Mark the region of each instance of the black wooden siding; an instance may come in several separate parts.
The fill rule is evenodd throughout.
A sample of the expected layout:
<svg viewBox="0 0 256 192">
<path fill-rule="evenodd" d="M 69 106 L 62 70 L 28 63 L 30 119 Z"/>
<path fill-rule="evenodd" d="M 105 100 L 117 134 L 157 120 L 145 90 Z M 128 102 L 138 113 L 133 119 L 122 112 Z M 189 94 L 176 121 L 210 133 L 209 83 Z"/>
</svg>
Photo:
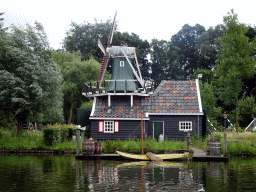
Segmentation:
<svg viewBox="0 0 256 192">
<path fill-rule="evenodd" d="M 183 131 L 179 131 L 179 121 L 192 121 L 193 127 L 192 134 L 198 134 L 198 127 L 197 129 L 198 121 L 198 116 L 199 118 L 199 136 L 202 136 L 202 116 L 177 115 L 171 115 L 173 116 L 166 115 L 162 116 L 158 115 L 156 116 L 150 116 L 150 119 L 148 123 L 148 136 L 153 137 L 153 122 L 156 121 L 163 121 L 164 123 L 164 137 L 169 139 L 173 139 L 184 140 L 185 136 L 186 138 L 187 133 Z"/>
<path fill-rule="evenodd" d="M 150 116 L 150 120 L 148 121 L 144 121 L 144 124 L 145 132 L 148 136 L 149 137 L 153 138 L 153 122 L 156 121 L 163 121 L 164 123 L 164 137 L 169 139 L 173 139 L 184 140 L 187 134 L 187 133 L 183 131 L 179 131 L 179 121 L 192 121 L 193 127 L 193 129 L 191 133 L 194 134 L 198 135 L 198 116 L 199 118 L 199 136 L 202 136 L 202 116 L 191 115 L 175 115 L 171 116 L 165 115 L 162 116 L 158 115 L 153 115 L 155 116 Z M 131 138 L 140 138 L 141 136 L 141 121 L 137 120 L 127 120 L 119 121 L 119 132 L 117 133 L 99 133 L 98 130 L 98 121 L 92 119 L 91 124 L 91 137 L 94 139 L 100 140 L 113 139 L 126 139 L 130 137 Z"/>
<path fill-rule="evenodd" d="M 119 132 L 117 133 L 102 133 L 98 132 L 98 121 L 93 120 L 92 122 L 91 120 L 91 137 L 94 139 L 100 140 L 113 139 L 126 139 L 130 137 L 131 138 L 140 138 L 141 136 L 141 121 L 139 120 L 127 120 L 119 121 Z M 144 121 L 144 125 L 146 133 L 148 130 L 148 125 L 147 121 Z"/>
</svg>

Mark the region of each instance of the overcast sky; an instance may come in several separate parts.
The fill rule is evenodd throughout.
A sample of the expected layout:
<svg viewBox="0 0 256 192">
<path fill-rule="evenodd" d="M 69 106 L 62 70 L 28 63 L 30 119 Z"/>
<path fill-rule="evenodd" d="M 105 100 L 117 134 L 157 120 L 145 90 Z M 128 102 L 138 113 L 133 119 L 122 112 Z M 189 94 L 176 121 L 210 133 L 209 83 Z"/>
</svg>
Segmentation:
<svg viewBox="0 0 256 192">
<path fill-rule="evenodd" d="M 192 26 L 197 23 L 204 26 L 206 30 L 210 27 L 222 23 L 223 17 L 233 8 L 238 15 L 238 20 L 243 23 L 248 24 L 252 26 L 256 26 L 256 13 L 255 9 L 256 5 L 256 0 L 231 0 L 213 0 L 209 1 L 203 0 L 182 0 L 178 1 L 166 0 L 149 1 L 139 0 L 129 0 L 125 1 L 119 0 L 75 0 L 71 1 L 49 0 L 38 1 L 34 0 L 5 0 L 1 2 L 0 12 L 4 12 L 4 23 L 6 28 L 12 23 L 23 26 L 26 23 L 33 24 L 35 20 L 43 24 L 45 30 L 51 47 L 55 49 L 61 48 L 61 43 L 70 27 L 71 21 L 81 24 L 85 21 L 92 22 L 96 19 L 104 22 L 108 19 L 113 19 L 116 10 L 117 11 L 118 31 L 123 32 L 136 33 L 142 39 L 146 39 L 150 42 L 154 38 L 161 40 L 168 40 L 183 27 L 186 23 Z"/>
</svg>

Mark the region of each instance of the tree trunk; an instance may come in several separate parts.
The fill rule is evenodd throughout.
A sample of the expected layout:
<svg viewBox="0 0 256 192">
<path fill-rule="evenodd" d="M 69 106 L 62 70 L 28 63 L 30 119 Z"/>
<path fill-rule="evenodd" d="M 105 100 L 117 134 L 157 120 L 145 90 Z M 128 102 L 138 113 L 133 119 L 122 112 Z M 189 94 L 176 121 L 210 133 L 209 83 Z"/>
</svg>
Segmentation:
<svg viewBox="0 0 256 192">
<path fill-rule="evenodd" d="M 71 102 L 70 112 L 69 117 L 68 124 L 71 124 L 72 118 L 73 108 L 73 104 Z"/>
<path fill-rule="evenodd" d="M 18 123 L 17 131 L 20 133 L 23 129 L 23 125 L 26 121 L 28 111 L 27 114 L 25 111 L 24 113 L 20 113 L 16 115 L 16 119 Z"/>
</svg>

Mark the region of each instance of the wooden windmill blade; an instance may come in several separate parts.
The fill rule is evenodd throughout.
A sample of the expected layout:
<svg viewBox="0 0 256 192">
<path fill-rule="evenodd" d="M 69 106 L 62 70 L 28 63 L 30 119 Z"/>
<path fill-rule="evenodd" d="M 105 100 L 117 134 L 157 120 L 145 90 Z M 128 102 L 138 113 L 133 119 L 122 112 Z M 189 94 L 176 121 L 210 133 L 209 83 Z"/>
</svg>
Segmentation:
<svg viewBox="0 0 256 192">
<path fill-rule="evenodd" d="M 99 47 L 102 51 L 104 55 L 102 60 L 101 67 L 98 78 L 99 86 L 100 87 L 102 83 L 106 70 L 108 63 L 108 61 L 110 57 L 110 52 L 109 48 L 110 48 L 112 42 L 113 36 L 115 25 L 117 12 L 116 11 L 114 18 L 110 31 L 108 38 L 107 47 L 107 49 L 105 49 L 105 48 L 100 40 L 100 36 L 98 40 L 98 45 Z"/>
</svg>

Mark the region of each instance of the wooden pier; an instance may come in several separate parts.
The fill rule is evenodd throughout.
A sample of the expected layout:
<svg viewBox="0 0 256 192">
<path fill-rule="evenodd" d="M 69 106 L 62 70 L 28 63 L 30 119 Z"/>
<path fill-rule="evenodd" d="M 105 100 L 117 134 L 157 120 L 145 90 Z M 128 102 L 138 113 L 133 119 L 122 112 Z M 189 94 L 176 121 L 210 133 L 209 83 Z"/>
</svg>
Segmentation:
<svg viewBox="0 0 256 192">
<path fill-rule="evenodd" d="M 201 162 L 204 161 L 202 162 L 207 161 L 207 162 L 214 161 L 222 161 L 226 162 L 230 159 L 227 157 L 222 156 L 224 155 L 218 156 L 212 156 L 208 155 L 203 151 L 199 149 L 191 147 L 191 148 L 194 152 L 192 160 L 195 161 Z"/>
</svg>

